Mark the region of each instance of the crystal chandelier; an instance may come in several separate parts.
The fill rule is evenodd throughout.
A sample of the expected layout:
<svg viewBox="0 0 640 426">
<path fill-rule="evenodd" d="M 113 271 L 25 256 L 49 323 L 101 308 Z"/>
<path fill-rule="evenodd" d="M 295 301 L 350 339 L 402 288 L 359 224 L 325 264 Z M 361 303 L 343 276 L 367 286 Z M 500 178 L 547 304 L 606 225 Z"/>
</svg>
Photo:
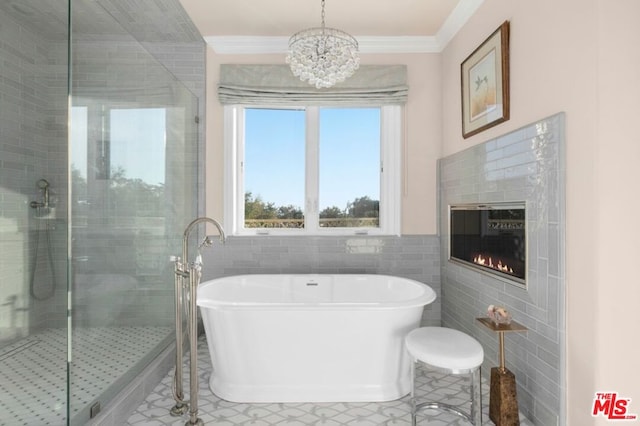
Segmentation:
<svg viewBox="0 0 640 426">
<path fill-rule="evenodd" d="M 294 75 L 318 88 L 327 88 L 350 77 L 359 68 L 358 44 L 355 38 L 341 30 L 325 27 L 325 0 L 321 0 L 322 18 L 321 27 L 306 29 L 296 33 L 289 39 L 289 50 L 286 59 Z"/>
</svg>

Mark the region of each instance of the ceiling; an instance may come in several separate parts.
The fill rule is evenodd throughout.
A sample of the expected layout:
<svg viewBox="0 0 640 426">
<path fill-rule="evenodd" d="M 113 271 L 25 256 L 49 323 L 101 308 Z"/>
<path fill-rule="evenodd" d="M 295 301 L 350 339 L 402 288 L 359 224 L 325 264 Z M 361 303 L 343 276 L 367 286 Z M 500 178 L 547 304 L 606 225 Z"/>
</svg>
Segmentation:
<svg viewBox="0 0 640 426">
<path fill-rule="evenodd" d="M 440 51 L 484 0 L 326 0 L 325 9 L 325 26 L 336 28 L 354 35 L 361 45 L 361 51 L 365 52 L 376 44 L 384 43 L 387 49 L 394 49 L 389 45 L 396 41 L 408 48 L 407 43 L 416 45 L 409 48 L 424 51 Z M 208 43 L 219 53 L 274 53 L 286 50 L 286 42 L 292 34 L 303 29 L 321 26 L 321 0 L 179 0 L 184 8 Z M 250 43 L 255 52 L 245 51 Z"/>
<path fill-rule="evenodd" d="M 321 26 L 321 0 L 138 0 L 134 1 L 110 0 L 79 0 L 73 2 L 73 30 L 76 37 L 87 35 L 115 36 L 129 33 L 139 41 L 192 41 L 200 39 L 198 31 L 216 53 L 283 53 L 287 51 L 289 37 L 296 32 L 307 28 Z M 440 52 L 485 0 L 326 0 L 326 25 L 348 32 L 357 38 L 362 53 Z M 7 14 L 47 39 L 65 39 L 68 33 L 68 9 L 63 3 L 38 0 L 0 0 L 0 13 Z M 114 17 L 123 28 L 112 24 Z M 185 10 L 189 17 L 184 16 Z"/>
</svg>

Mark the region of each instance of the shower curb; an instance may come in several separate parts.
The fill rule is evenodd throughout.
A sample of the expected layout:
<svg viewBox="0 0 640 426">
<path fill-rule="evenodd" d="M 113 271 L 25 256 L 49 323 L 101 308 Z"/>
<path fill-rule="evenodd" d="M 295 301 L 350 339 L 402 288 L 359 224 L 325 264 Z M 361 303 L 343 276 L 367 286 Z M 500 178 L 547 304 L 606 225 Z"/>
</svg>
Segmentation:
<svg viewBox="0 0 640 426">
<path fill-rule="evenodd" d="M 175 361 L 175 341 L 166 348 L 136 377 L 111 401 L 106 405 L 100 413 L 86 424 L 90 426 L 121 426 L 126 424 L 129 417 L 145 400 L 148 395 L 152 393 L 155 388 L 168 373 L 173 366 Z"/>
</svg>

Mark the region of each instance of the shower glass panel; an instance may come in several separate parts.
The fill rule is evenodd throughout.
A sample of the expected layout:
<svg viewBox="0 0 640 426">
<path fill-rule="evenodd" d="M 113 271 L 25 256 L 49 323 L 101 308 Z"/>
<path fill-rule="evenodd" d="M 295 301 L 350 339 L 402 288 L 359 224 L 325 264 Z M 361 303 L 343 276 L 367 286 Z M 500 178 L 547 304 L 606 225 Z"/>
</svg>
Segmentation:
<svg viewBox="0 0 640 426">
<path fill-rule="evenodd" d="M 173 291 L 173 265 L 168 258 L 180 248 L 183 227 L 197 216 L 197 129 L 198 99 L 149 53 L 146 45 L 127 32 L 107 11 L 108 1 L 74 0 L 72 10 L 71 63 L 70 206 L 70 236 L 71 240 L 70 275 L 72 306 L 71 360 L 69 374 L 70 424 L 85 424 L 99 405 L 104 407 L 155 357 L 167 347 L 174 337 Z"/>
<path fill-rule="evenodd" d="M 67 417 L 67 271 L 66 264 L 67 242 L 67 111 L 68 5 L 67 1 L 3 0 L 0 4 L 0 385 L 0 424 L 65 424 Z"/>
<path fill-rule="evenodd" d="M 127 2 L 119 0 L 0 0 L 0 425 L 27 424 L 87 424 L 91 416 L 107 406 L 132 379 L 173 341 L 173 266 L 168 257 L 180 251 L 183 228 L 197 215 L 198 169 L 198 131 L 195 119 L 200 101 L 148 52 L 158 56 L 181 52 L 203 42 L 188 25 L 178 0 Z"/>
</svg>

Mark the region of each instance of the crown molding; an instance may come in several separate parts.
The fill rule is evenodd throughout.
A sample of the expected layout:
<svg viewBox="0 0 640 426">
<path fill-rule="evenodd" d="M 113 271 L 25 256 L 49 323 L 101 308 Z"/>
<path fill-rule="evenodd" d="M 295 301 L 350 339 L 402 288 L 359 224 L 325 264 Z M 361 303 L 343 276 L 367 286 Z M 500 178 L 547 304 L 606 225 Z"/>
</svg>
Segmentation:
<svg viewBox="0 0 640 426">
<path fill-rule="evenodd" d="M 402 53 L 437 53 L 442 51 L 485 0 L 461 0 L 454 9 L 435 36 L 354 36 L 358 41 L 360 53 L 381 53 L 385 54 Z M 208 36 L 203 39 L 217 54 L 283 54 L 287 52 L 289 37 L 275 36 Z"/>
<path fill-rule="evenodd" d="M 440 51 L 444 49 L 457 33 L 468 21 L 482 4 L 485 0 L 462 0 L 457 5 L 439 30 L 436 36 L 437 42 L 440 47 Z"/>
<path fill-rule="evenodd" d="M 206 42 L 217 54 L 287 54 L 289 37 L 243 36 L 209 36 L 204 38 Z M 430 53 L 442 51 L 436 37 L 426 36 L 354 36 L 358 42 L 360 53 Z"/>
</svg>

